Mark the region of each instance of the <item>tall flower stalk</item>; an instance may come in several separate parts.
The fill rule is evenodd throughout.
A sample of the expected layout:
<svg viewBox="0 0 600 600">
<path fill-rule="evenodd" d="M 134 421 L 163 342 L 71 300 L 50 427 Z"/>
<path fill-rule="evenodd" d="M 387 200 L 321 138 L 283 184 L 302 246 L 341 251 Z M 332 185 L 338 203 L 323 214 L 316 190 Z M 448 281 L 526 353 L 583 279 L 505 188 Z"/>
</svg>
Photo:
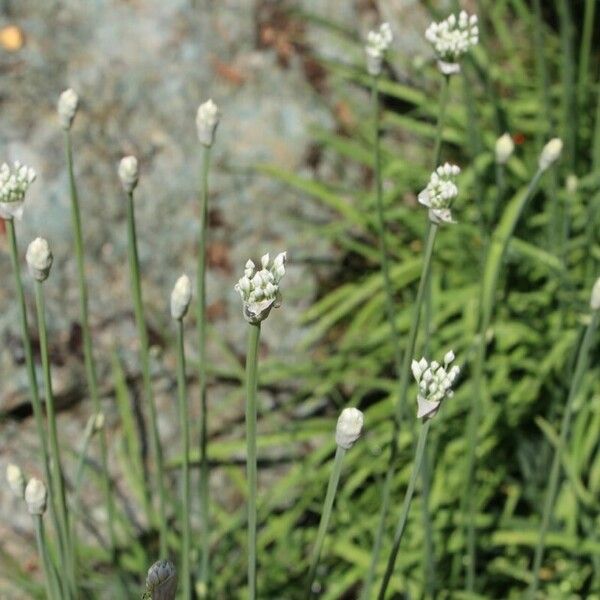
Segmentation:
<svg viewBox="0 0 600 600">
<path fill-rule="evenodd" d="M 538 539 L 535 549 L 532 567 L 532 577 L 527 596 L 531 600 L 535 600 L 539 584 L 539 576 L 544 554 L 546 537 L 553 511 L 557 493 L 560 476 L 560 464 L 561 454 L 565 449 L 568 439 L 573 411 L 574 400 L 579 392 L 583 378 L 588 367 L 590 350 L 592 346 L 592 342 L 600 321 L 600 277 L 596 282 L 592 291 L 590 305 L 592 314 L 586 329 L 579 348 L 576 364 L 561 422 L 559 441 L 555 449 L 547 485 Z"/>
<path fill-rule="evenodd" d="M 164 468 L 162 450 L 158 428 L 156 408 L 154 401 L 150 371 L 150 360 L 148 334 L 144 315 L 136 231 L 133 192 L 138 182 L 138 166 L 137 159 L 131 155 L 122 159 L 119 166 L 119 176 L 124 189 L 127 195 L 127 215 L 128 249 L 131 288 L 133 297 L 135 318 L 140 346 L 140 353 L 144 394 L 150 417 L 150 439 L 152 454 L 155 461 L 155 479 L 159 497 L 159 510 L 158 519 L 160 554 L 165 559 L 168 551 L 167 540 L 166 493 L 164 478 Z"/>
<path fill-rule="evenodd" d="M 312 554 L 307 581 L 306 598 L 311 599 L 314 581 L 330 519 L 340 477 L 344 458 L 346 453 L 354 444 L 361 435 L 364 419 L 363 413 L 355 408 L 345 408 L 339 416 L 336 429 L 336 452 L 333 466 L 327 489 L 315 544 Z"/>
<path fill-rule="evenodd" d="M 257 513 L 256 509 L 257 493 L 257 404 L 258 358 L 261 324 L 268 316 L 273 308 L 280 304 L 279 284 L 285 273 L 286 252 L 277 255 L 271 265 L 269 254 L 265 254 L 261 259 L 261 269 L 257 269 L 252 260 L 248 260 L 245 266 L 244 275 L 236 284 L 235 289 L 241 296 L 244 316 L 249 325 L 246 365 L 246 415 L 247 469 L 248 491 L 248 600 L 256 600 L 256 565 Z"/>
<path fill-rule="evenodd" d="M 45 302 L 43 288 L 43 283 L 49 274 L 53 259 L 47 240 L 37 237 L 28 247 L 26 257 L 30 273 L 35 281 L 35 295 L 41 358 L 43 370 L 50 454 L 51 460 L 53 493 L 56 499 L 60 530 L 64 551 L 63 559 L 67 562 L 61 567 L 66 575 L 68 594 L 73 597 L 77 598 L 77 590 L 74 555 L 74 546 L 71 534 L 58 436 L 55 403 L 53 392 L 45 311 Z"/>
<path fill-rule="evenodd" d="M 89 322 L 87 284 L 85 274 L 85 261 L 80 208 L 78 194 L 74 174 L 72 145 L 70 129 L 78 107 L 79 100 L 77 95 L 71 88 L 61 94 L 58 103 L 58 112 L 61 125 L 64 131 L 64 137 L 65 157 L 68 171 L 71 206 L 71 224 L 74 243 L 78 277 L 80 318 L 82 330 L 85 369 L 88 389 L 92 402 L 94 412 L 98 414 L 101 410 L 100 398 L 96 366 L 93 352 L 92 337 Z M 99 432 L 101 463 L 102 467 L 101 473 L 108 524 L 109 540 L 113 565 L 117 560 L 114 515 L 115 510 L 108 464 L 108 457 L 106 432 L 104 427 Z"/>
<path fill-rule="evenodd" d="M 417 417 L 424 420 L 418 437 L 412 471 L 395 531 L 392 548 L 386 567 L 383 579 L 377 596 L 378 600 L 384 600 L 391 579 L 405 529 L 416 484 L 426 449 L 426 442 L 432 418 L 436 415 L 445 399 L 452 397 L 453 393 L 452 387 L 461 370 L 456 365 L 449 367 L 456 357 L 451 350 L 444 357 L 442 365 L 435 361 L 429 363 L 423 358 L 419 361 L 413 360 L 411 364 L 412 373 L 418 384 L 417 409 Z"/>
<path fill-rule="evenodd" d="M 473 385 L 470 401 L 467 429 L 467 450 L 466 479 L 463 498 L 461 504 L 462 522 L 466 527 L 467 549 L 467 562 L 466 582 L 468 591 L 474 591 L 476 584 L 476 508 L 473 490 L 475 477 L 477 437 L 483 400 L 482 387 L 487 344 L 486 337 L 493 313 L 496 289 L 503 257 L 517 223 L 526 205 L 537 189 L 541 177 L 558 159 L 562 150 L 562 141 L 556 137 L 545 145 L 539 158 L 538 168 L 526 189 L 513 199 L 514 210 L 507 210 L 491 239 L 481 284 L 481 295 L 480 317 L 477 348 L 473 369 Z"/>
<path fill-rule="evenodd" d="M 210 551 L 209 506 L 209 477 L 207 447 L 208 441 L 207 424 L 206 345 L 207 320 L 206 315 L 206 257 L 208 214 L 208 179 L 211 150 L 214 140 L 219 118 L 218 109 L 211 99 L 199 106 L 196 118 L 198 138 L 203 148 L 200 195 L 200 207 L 197 279 L 197 326 L 199 354 L 200 426 L 200 500 L 201 548 L 200 595 L 208 596 L 209 586 Z"/>
<path fill-rule="evenodd" d="M 183 274 L 177 281 L 171 295 L 171 314 L 177 325 L 177 368 L 178 404 L 180 423 L 180 432 L 182 444 L 182 471 L 181 475 L 182 483 L 182 517 L 181 532 L 182 536 L 181 547 L 181 569 L 183 586 L 182 593 L 184 600 L 191 600 L 190 546 L 191 533 L 190 510 L 190 454 L 189 413 L 187 392 L 183 318 L 187 312 L 191 299 L 191 284 L 189 278 Z"/>
</svg>

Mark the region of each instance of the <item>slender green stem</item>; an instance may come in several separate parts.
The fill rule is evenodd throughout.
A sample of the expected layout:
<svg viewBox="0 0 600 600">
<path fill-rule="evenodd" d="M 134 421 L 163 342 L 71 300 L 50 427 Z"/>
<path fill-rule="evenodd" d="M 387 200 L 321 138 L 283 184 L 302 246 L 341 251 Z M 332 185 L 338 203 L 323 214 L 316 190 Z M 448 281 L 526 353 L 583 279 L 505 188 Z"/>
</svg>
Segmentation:
<svg viewBox="0 0 600 600">
<path fill-rule="evenodd" d="M 598 0 L 585 0 L 585 5 L 579 57 L 578 64 L 579 64 L 577 93 L 580 110 L 585 110 L 585 107 L 588 95 L 588 82 L 589 68 L 594 27 L 595 9 Z"/>
<path fill-rule="evenodd" d="M 567 443 L 573 410 L 574 401 L 579 391 L 581 383 L 587 368 L 592 341 L 600 320 L 600 311 L 594 311 L 587 327 L 580 346 L 577 361 L 572 379 L 566 404 L 562 418 L 559 443 L 555 449 L 546 491 L 538 540 L 535 550 L 532 571 L 532 577 L 528 592 L 528 596 L 531 600 L 535 599 L 539 585 L 539 574 L 542 564 L 545 545 L 545 540 L 553 510 L 559 483 L 560 473 L 560 453 Z"/>
<path fill-rule="evenodd" d="M 23 346 L 25 355 L 25 361 L 31 396 L 31 401 L 40 449 L 40 456 L 46 481 L 50 489 L 50 511 L 54 528 L 58 542 L 60 555 L 64 558 L 65 551 L 61 534 L 60 520 L 56 503 L 56 498 L 51 489 L 52 483 L 52 476 L 48 451 L 48 444 L 43 412 L 34 365 L 32 349 L 29 333 L 27 314 L 18 253 L 15 227 L 13 219 L 5 221 L 9 242 L 11 258 L 15 280 Z"/>
<path fill-rule="evenodd" d="M 473 369 L 473 388 L 470 398 L 469 414 L 467 428 L 467 454 L 466 483 L 461 505 L 462 524 L 467 524 L 467 589 L 471 592 L 475 590 L 476 556 L 476 506 L 473 488 L 475 479 L 477 434 L 481 417 L 482 390 L 486 352 L 486 334 L 490 324 L 493 313 L 495 292 L 503 257 L 517 222 L 528 201 L 533 195 L 537 187 L 543 172 L 538 169 L 521 198 L 512 227 L 492 239 L 488 251 L 487 261 L 493 251 L 497 259 L 491 263 L 493 271 L 485 270 L 484 275 L 481 279 L 481 294 L 480 318 L 477 351 Z"/>
<path fill-rule="evenodd" d="M 415 458 L 411 475 L 404 499 L 402 508 L 395 532 L 391 554 L 388 560 L 382 583 L 378 595 L 378 600 L 384 600 L 387 590 L 394 568 L 405 528 L 415 487 L 419 474 L 424 454 L 427 436 L 431 422 L 429 418 L 422 426 L 420 430 L 416 448 Z"/>
<path fill-rule="evenodd" d="M 46 541 L 45 532 L 42 515 L 34 515 L 33 517 L 35 528 L 38 551 L 42 564 L 47 597 L 51 600 L 61 600 L 62 597 L 56 574 L 49 553 Z"/>
<path fill-rule="evenodd" d="M 200 482 L 201 563 L 200 580 L 201 593 L 207 596 L 209 592 L 209 554 L 210 550 L 209 527 L 209 477 L 207 447 L 208 443 L 207 422 L 206 347 L 206 263 L 208 196 L 208 177 L 210 158 L 210 148 L 204 146 L 201 182 L 197 283 L 197 325 L 199 349 L 199 381 L 201 408 L 200 412 Z"/>
<path fill-rule="evenodd" d="M 49 445 L 52 468 L 52 478 L 53 492 L 56 496 L 59 521 L 65 552 L 66 563 L 63 567 L 67 577 L 68 586 L 73 596 L 77 598 L 76 576 L 74 570 L 74 555 L 71 537 L 68 512 L 58 437 L 56 418 L 55 403 L 53 393 L 48 344 L 47 330 L 45 316 L 45 304 L 42 283 L 36 280 L 35 285 L 35 293 L 41 357 L 43 370 L 49 438 Z"/>
<path fill-rule="evenodd" d="M 596 171 L 600 169 L 600 77 L 597 82 L 597 100 L 595 120 L 594 135 L 592 145 L 592 171 Z"/>
<path fill-rule="evenodd" d="M 398 401 L 395 408 L 395 417 L 393 434 L 391 442 L 390 457 L 383 487 L 380 514 L 370 564 L 361 595 L 361 599 L 366 600 L 370 598 L 371 589 L 379 559 L 385 525 L 391 502 L 391 494 L 396 465 L 398 450 L 398 436 L 406 402 L 409 383 L 410 366 L 414 353 L 426 286 L 430 270 L 432 257 L 438 226 L 434 224 L 430 224 L 425 245 L 425 250 L 421 275 L 405 351 L 401 368 Z"/>
<path fill-rule="evenodd" d="M 246 422 L 247 456 L 248 502 L 248 600 L 256 600 L 256 551 L 257 517 L 256 503 L 257 491 L 257 388 L 258 354 L 260 333 L 260 324 L 250 325 L 248 341 L 246 364 Z"/>
<path fill-rule="evenodd" d="M 78 276 L 80 311 L 84 352 L 84 361 L 89 394 L 92 400 L 94 410 L 96 414 L 101 412 L 100 396 L 98 388 L 97 372 L 92 348 L 93 348 L 88 309 L 88 295 L 85 271 L 84 249 L 79 202 L 73 167 L 73 159 L 70 133 L 67 129 L 65 133 L 65 154 L 69 177 L 69 183 L 71 202 L 71 216 Z M 113 564 L 117 564 L 116 540 L 114 524 L 114 502 L 108 464 L 108 458 L 106 432 L 103 427 L 99 433 L 102 473 L 102 482 L 107 515 L 109 540 L 111 551 L 111 557 Z"/>
<path fill-rule="evenodd" d="M 449 93 L 450 75 L 444 75 L 440 92 L 439 109 L 436 136 L 434 150 L 433 169 L 436 169 L 440 162 L 443 139 L 443 131 L 445 123 L 446 109 L 448 102 Z"/>
<path fill-rule="evenodd" d="M 180 318 L 177 322 L 177 346 L 178 364 L 177 368 L 178 398 L 180 425 L 180 432 L 182 443 L 182 471 L 181 475 L 182 481 L 182 530 L 181 565 L 182 597 L 186 600 L 191 600 L 190 557 L 190 533 L 191 529 L 190 516 L 190 470 L 189 463 L 190 459 L 189 428 L 189 416 L 185 367 L 184 335 L 183 322 Z"/>
<path fill-rule="evenodd" d="M 148 408 L 150 419 L 150 441 L 152 453 L 155 460 L 155 476 L 159 497 L 159 514 L 160 558 L 167 559 L 167 542 L 166 495 L 164 477 L 164 470 L 162 450 L 159 435 L 156 410 L 153 395 L 150 368 L 149 346 L 147 329 L 144 314 L 139 266 L 133 197 L 133 193 L 129 191 L 127 202 L 128 248 L 131 284 L 135 317 L 139 340 L 144 394 Z"/>
<path fill-rule="evenodd" d="M 327 489 L 316 540 L 312 554 L 309 572 L 307 580 L 306 598 L 310 599 L 312 595 L 312 589 L 321 554 L 331 515 L 333 505 L 342 469 L 343 460 L 347 450 L 338 445 L 335 456 L 332 472 L 329 481 Z"/>
<path fill-rule="evenodd" d="M 81 496 L 81 488 L 83 481 L 83 476 L 90 444 L 95 432 L 93 428 L 91 427 L 86 429 L 82 447 L 79 455 L 76 472 L 73 500 L 73 504 L 76 512 L 79 512 L 79 508 Z"/>
</svg>

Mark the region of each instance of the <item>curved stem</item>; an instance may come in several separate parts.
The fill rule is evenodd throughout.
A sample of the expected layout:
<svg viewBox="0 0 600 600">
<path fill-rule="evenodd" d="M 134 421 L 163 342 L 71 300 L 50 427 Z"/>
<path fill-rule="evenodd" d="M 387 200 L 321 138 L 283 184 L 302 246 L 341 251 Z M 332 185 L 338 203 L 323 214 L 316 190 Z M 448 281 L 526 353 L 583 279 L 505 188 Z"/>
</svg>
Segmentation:
<svg viewBox="0 0 600 600">
<path fill-rule="evenodd" d="M 46 542 L 45 533 L 42 515 L 33 515 L 36 535 L 36 541 L 38 549 L 38 553 L 42 562 L 43 571 L 47 596 L 51 600 L 61 600 L 62 597 L 56 574 L 48 551 L 48 547 Z"/>
<path fill-rule="evenodd" d="M 539 574 L 542 563 L 545 545 L 545 540 L 553 510 L 559 483 L 560 473 L 560 454 L 568 439 L 574 401 L 578 394 L 583 377 L 587 368 L 591 344 L 600 319 L 600 311 L 594 311 L 587 327 L 579 349 L 577 361 L 561 423 L 559 443 L 555 449 L 546 492 L 538 541 L 535 550 L 532 571 L 532 578 L 527 595 L 531 600 L 535 599 L 539 585 Z"/>
<path fill-rule="evenodd" d="M 256 501 L 257 491 L 257 444 L 256 440 L 257 430 L 257 386 L 258 354 L 260 334 L 260 323 L 256 325 L 250 325 L 246 364 L 246 422 L 247 456 L 248 502 L 248 585 L 249 589 L 248 596 L 249 600 L 256 600 L 256 543 L 257 521 Z"/>
<path fill-rule="evenodd" d="M 101 413 L 101 408 L 96 367 L 92 347 L 92 340 L 88 310 L 88 295 L 85 271 L 84 251 L 80 210 L 77 189 L 74 176 L 72 149 L 70 134 L 68 129 L 65 133 L 65 152 L 68 171 L 71 203 L 71 216 L 78 276 L 80 317 L 82 330 L 85 369 L 89 392 L 95 413 Z M 117 564 L 116 541 L 114 523 L 114 502 L 108 466 L 107 441 L 105 427 L 99 431 L 103 491 L 107 514 L 109 539 L 111 551 L 111 559 L 114 565 Z"/>
<path fill-rule="evenodd" d="M 200 485 L 201 559 L 200 581 L 201 597 L 207 597 L 209 590 L 209 554 L 210 550 L 209 527 L 209 478 L 207 448 L 208 441 L 207 423 L 206 346 L 206 256 L 207 234 L 208 198 L 208 175 L 210 159 L 210 147 L 204 147 L 201 183 L 198 258 L 197 281 L 197 326 L 199 349 L 199 383 L 201 404 L 200 409 Z"/>
<path fill-rule="evenodd" d="M 150 440 L 151 448 L 155 461 L 155 475 L 159 496 L 159 516 L 160 558 L 167 559 L 167 553 L 166 493 L 164 479 L 164 471 L 162 451 L 158 429 L 156 407 L 154 402 L 150 372 L 150 363 L 148 335 L 144 316 L 139 266 L 133 197 L 133 193 L 129 192 L 127 200 L 128 248 L 131 284 L 135 317 L 140 346 L 140 353 L 144 394 L 148 408 L 150 419 Z"/>
<path fill-rule="evenodd" d="M 426 441 L 431 422 L 431 418 L 421 426 L 417 443 L 413 468 L 403 503 L 402 510 L 397 524 L 391 553 L 386 568 L 381 586 L 378 595 L 378 600 L 384 600 L 387 590 L 394 568 L 405 528 L 415 487 L 419 474 L 424 454 Z"/>
<path fill-rule="evenodd" d="M 307 580 L 306 597 L 308 600 L 312 595 L 312 588 L 319 562 L 325 537 L 327 532 L 333 505 L 339 481 L 344 457 L 347 451 L 340 446 L 337 446 L 332 472 L 329 480 L 318 530 L 315 544 L 313 551 Z"/>
<path fill-rule="evenodd" d="M 189 506 L 190 502 L 189 433 L 189 416 L 185 370 L 184 333 L 182 320 L 177 320 L 177 351 L 178 359 L 177 366 L 178 400 L 180 423 L 180 433 L 182 441 L 182 508 L 182 531 L 181 564 L 182 596 L 185 600 L 190 600 L 191 596 L 190 579 L 190 510 Z"/>
<path fill-rule="evenodd" d="M 66 563 L 63 567 L 66 571 L 68 586 L 73 596 L 77 598 L 74 558 L 70 529 L 61 459 L 56 421 L 55 403 L 53 394 L 48 345 L 47 329 L 45 318 L 45 304 L 42 283 L 36 280 L 35 285 L 35 293 L 41 357 L 43 370 L 49 438 L 49 446 L 52 465 L 52 478 L 53 492 L 56 497 L 60 528 L 64 546 Z"/>
</svg>

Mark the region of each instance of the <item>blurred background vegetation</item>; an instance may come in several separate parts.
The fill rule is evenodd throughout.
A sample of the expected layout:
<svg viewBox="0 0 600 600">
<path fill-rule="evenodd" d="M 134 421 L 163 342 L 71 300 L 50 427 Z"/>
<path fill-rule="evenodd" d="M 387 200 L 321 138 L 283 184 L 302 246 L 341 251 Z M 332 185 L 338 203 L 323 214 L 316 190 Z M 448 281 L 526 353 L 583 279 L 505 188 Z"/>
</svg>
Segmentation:
<svg viewBox="0 0 600 600">
<path fill-rule="evenodd" d="M 430 331 L 418 339 L 418 351 L 436 358 L 452 347 L 463 367 L 459 388 L 433 424 L 427 459 L 429 489 L 418 488 L 391 587 L 393 598 L 518 598 L 527 587 L 549 469 L 581 335 L 589 317 L 589 294 L 599 269 L 598 209 L 600 201 L 600 85 L 599 4 L 594 0 L 486 0 L 458 2 L 361 1 L 353 2 L 261 2 L 242 8 L 257 54 L 269 53 L 269 68 L 300 72 L 311 100 L 296 108 L 304 134 L 290 142 L 287 120 L 276 123 L 277 142 L 266 152 L 257 133 L 247 139 L 251 147 L 240 163 L 231 149 L 216 162 L 215 202 L 226 221 L 240 219 L 227 211 L 250 208 L 266 184 L 266 200 L 253 222 L 280 218 L 288 224 L 268 231 L 267 240 L 284 248 L 291 237 L 292 281 L 280 313 L 293 312 L 293 329 L 276 321 L 261 368 L 258 596 L 285 600 L 303 597 L 303 584 L 333 455 L 335 418 L 349 404 L 365 411 L 365 437 L 348 453 L 318 577 L 324 600 L 356 599 L 369 562 L 386 467 L 396 385 L 378 251 L 373 188 L 373 132 L 363 51 L 366 30 L 385 19 L 391 23 L 396 40 L 381 82 L 384 191 L 397 307 L 396 326 L 403 335 L 409 328 L 427 218 L 415 199 L 430 175 L 441 79 L 422 36 L 428 22 L 460 7 L 480 15 L 481 42 L 452 80 L 441 158 L 461 165 L 460 195 L 453 208 L 458 223 L 438 235 L 431 280 Z M 571 438 L 561 453 L 563 475 L 541 577 L 543 598 L 600 598 L 600 447 L 600 385 L 598 379 L 598 342 L 577 398 Z M 231 317 L 212 323 L 213 338 L 225 329 L 224 343 L 213 342 L 210 389 L 211 418 L 213 597 L 244 598 L 245 523 L 241 385 L 243 374 L 238 335 L 241 319 L 232 307 Z M 475 351 L 486 249 L 491 236 L 535 171 L 541 144 L 557 134 L 566 144 L 558 170 L 548 173 L 518 224 L 508 249 L 495 296 L 495 313 L 488 331 L 482 418 L 478 432 L 475 501 L 478 532 L 478 597 L 463 591 L 465 542 L 460 507 L 464 488 L 471 364 Z M 105 342 L 105 401 L 121 498 L 121 564 L 133 586 L 154 559 L 156 535 L 127 513 L 137 504 L 144 438 L 136 408 L 137 371 L 127 361 L 127 344 L 111 335 Z M 218 145 L 232 143 L 238 118 L 251 127 L 254 100 L 286 104 L 290 80 L 268 77 L 258 96 L 241 90 L 257 83 L 235 83 L 248 63 L 229 64 L 220 54 L 217 75 L 235 88 L 238 112 L 224 111 L 229 130 Z M 169 414 L 174 377 L 162 279 L 156 276 L 149 303 L 156 315 L 157 377 L 164 389 L 165 439 L 177 441 L 175 409 Z M 226 264 L 213 286 L 214 297 L 227 296 L 242 262 L 237 256 L 259 255 L 267 242 L 256 235 L 240 240 L 214 223 Z M 91 596 L 110 597 L 115 576 L 93 534 L 103 517 L 92 512 L 83 519 L 90 538 L 85 550 Z M 12 557 L 15 541 L 0 557 L 6 598 L 39 597 L 42 589 L 29 574 L 36 566 Z M 392 532 L 412 467 L 413 418 L 402 432 L 393 506 L 382 556 L 388 556 Z M 195 9 L 181 5 L 178 23 L 189 23 L 184 42 L 192 49 L 195 35 L 206 44 L 202 27 L 209 15 L 232 5 L 198 1 Z M 192 203 L 197 178 L 191 140 L 159 173 L 180 159 L 178 191 Z M 2 461 L 13 460 L 21 420 L 14 408 L 3 411 Z M 517 146 L 499 187 L 494 159 L 494 140 L 509 131 Z M 6 26 L 30 19 L 36 3 L 5 3 Z M 210 78 L 185 89 L 185 98 L 205 99 Z M 280 149 L 297 142 L 303 156 L 277 161 Z M 98 208 L 113 230 L 122 215 L 115 208 Z M 115 86 L 110 93 L 115 104 L 126 94 L 144 107 L 141 97 Z M 251 194 L 248 203 L 219 202 L 221 194 Z M 114 156 L 125 142 L 112 132 L 117 147 L 103 157 L 109 174 Z M 149 7 L 141 0 L 125 4 L 131 19 Z M 15 77 L 16 51 L 2 58 L 10 77 Z M 85 398 L 85 391 L 74 385 L 72 403 Z M 285 217 L 276 212 L 279 194 L 285 199 Z M 172 468 L 178 465 L 177 445 L 168 454 Z M 108 302 L 113 311 L 126 311 L 118 298 Z M 174 201 L 161 197 L 157 206 L 166 211 Z M 93 468 L 86 471 L 92 487 L 98 482 Z M 193 113 L 177 118 L 184 130 Z M 21 527 L 15 539 L 32 539 Z M 136 144 L 143 145 L 143 129 L 138 129 Z M 44 103 L 51 106 L 58 83 Z M 226 17 L 235 22 L 239 6 Z M 8 388 L 2 379 L 3 407 Z"/>
</svg>

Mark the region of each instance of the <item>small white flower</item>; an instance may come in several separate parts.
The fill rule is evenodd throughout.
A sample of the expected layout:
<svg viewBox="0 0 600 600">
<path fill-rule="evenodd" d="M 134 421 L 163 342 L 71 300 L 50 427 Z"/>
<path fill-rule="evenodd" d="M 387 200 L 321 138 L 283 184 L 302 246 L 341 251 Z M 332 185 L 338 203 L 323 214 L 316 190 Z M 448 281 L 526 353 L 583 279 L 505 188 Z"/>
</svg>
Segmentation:
<svg viewBox="0 0 600 600">
<path fill-rule="evenodd" d="M 69 130 L 78 108 L 79 102 L 79 98 L 77 94 L 73 89 L 70 88 L 61 93 L 58 102 L 57 109 L 61 126 L 65 130 Z"/>
<path fill-rule="evenodd" d="M 364 417 L 362 412 L 355 408 L 344 408 L 338 419 L 336 429 L 336 444 L 346 450 L 352 447 L 361 435 L 364 422 Z"/>
<path fill-rule="evenodd" d="M 136 156 L 127 156 L 121 159 L 118 169 L 118 174 L 125 192 L 132 193 L 137 185 L 139 176 L 138 162 Z"/>
<path fill-rule="evenodd" d="M 392 42 L 393 38 L 392 32 L 389 23 L 382 23 L 379 30 L 369 31 L 365 48 L 367 63 L 367 69 L 369 74 L 375 76 L 380 75 L 382 66 L 383 59 Z"/>
<path fill-rule="evenodd" d="M 31 478 L 27 484 L 25 491 L 25 500 L 29 513 L 33 515 L 43 515 L 46 509 L 47 501 L 47 490 L 45 484 L 41 481 L 35 478 Z"/>
<path fill-rule="evenodd" d="M 455 356 L 453 351 L 448 351 L 444 357 L 444 364 L 442 365 L 435 361 L 428 363 L 423 357 L 418 363 L 413 359 L 412 368 L 413 374 L 418 385 L 418 392 L 417 401 L 418 405 L 417 418 L 431 418 L 436 414 L 443 400 L 453 396 L 452 387 L 456 378 L 460 372 L 460 368 L 456 366 L 449 367 L 454 360 Z"/>
<path fill-rule="evenodd" d="M 553 138 L 543 148 L 539 158 L 538 164 L 541 171 L 547 170 L 553 163 L 557 161 L 561 154 L 563 147 L 563 141 L 559 138 Z"/>
<path fill-rule="evenodd" d="M 450 209 L 452 202 L 458 195 L 458 188 L 456 184 L 456 178 L 460 173 L 460 167 L 446 163 L 440 166 L 431 174 L 429 182 L 424 190 L 419 193 L 418 198 L 419 203 L 429 208 L 429 217 L 431 221 L 436 224 L 449 223 L 454 223 Z"/>
<path fill-rule="evenodd" d="M 461 11 L 458 16 L 453 14 L 443 21 L 431 23 L 425 33 L 425 37 L 432 45 L 436 54 L 440 71 L 446 75 L 460 72 L 459 59 L 473 46 L 477 45 L 479 39 L 478 20 L 476 15 L 468 15 L 465 11 Z"/>
<path fill-rule="evenodd" d="M 197 111 L 196 122 L 198 137 L 201 144 L 207 147 L 211 147 L 214 142 L 216 130 L 219 122 L 220 116 L 219 110 L 216 104 L 210 98 L 209 100 L 200 105 Z"/>
<path fill-rule="evenodd" d="M 30 167 L 23 165 L 18 161 L 15 161 L 12 168 L 5 162 L 0 167 L 0 218 L 8 220 L 15 218 L 20 220 L 22 218 L 23 208 L 26 193 L 29 187 L 36 177 L 35 171 Z"/>
<path fill-rule="evenodd" d="M 24 475 L 20 467 L 14 464 L 8 464 L 6 471 L 6 477 L 9 487 L 18 499 L 23 499 L 25 494 L 25 488 L 26 484 Z"/>
<path fill-rule="evenodd" d="M 235 286 L 235 290 L 240 294 L 243 302 L 243 313 L 248 322 L 255 324 L 265 319 L 273 307 L 279 305 L 280 299 L 279 284 L 285 273 L 286 252 L 282 252 L 275 257 L 271 266 L 269 266 L 270 260 L 269 254 L 264 255 L 261 260 L 261 270 L 257 269 L 253 261 L 248 260 L 245 266 L 244 275 Z"/>
<path fill-rule="evenodd" d="M 598 278 L 593 286 L 590 301 L 590 308 L 595 311 L 600 310 L 600 278 Z"/>
<path fill-rule="evenodd" d="M 579 179 L 575 174 L 571 174 L 567 176 L 565 184 L 566 185 L 566 189 L 569 194 L 576 194 L 578 190 L 579 184 Z"/>
<path fill-rule="evenodd" d="M 177 574 L 174 564 L 167 560 L 159 560 L 152 565 L 148 571 L 146 582 L 146 592 L 151 595 L 152 600 L 174 600 L 178 581 Z"/>
<path fill-rule="evenodd" d="M 26 254 L 26 259 L 30 273 L 36 280 L 41 282 L 46 280 L 50 272 L 53 260 L 53 256 L 48 243 L 44 238 L 37 237 L 29 245 Z"/>
<path fill-rule="evenodd" d="M 187 312 L 191 300 L 192 292 L 191 283 L 189 278 L 187 275 L 183 274 L 177 281 L 172 291 L 170 304 L 171 308 L 171 314 L 173 319 L 180 320 L 184 317 Z"/>
<path fill-rule="evenodd" d="M 497 163 L 502 165 L 506 164 L 506 163 L 513 153 L 515 146 L 514 142 L 510 134 L 506 133 L 497 139 L 495 146 L 495 158 Z"/>
</svg>

